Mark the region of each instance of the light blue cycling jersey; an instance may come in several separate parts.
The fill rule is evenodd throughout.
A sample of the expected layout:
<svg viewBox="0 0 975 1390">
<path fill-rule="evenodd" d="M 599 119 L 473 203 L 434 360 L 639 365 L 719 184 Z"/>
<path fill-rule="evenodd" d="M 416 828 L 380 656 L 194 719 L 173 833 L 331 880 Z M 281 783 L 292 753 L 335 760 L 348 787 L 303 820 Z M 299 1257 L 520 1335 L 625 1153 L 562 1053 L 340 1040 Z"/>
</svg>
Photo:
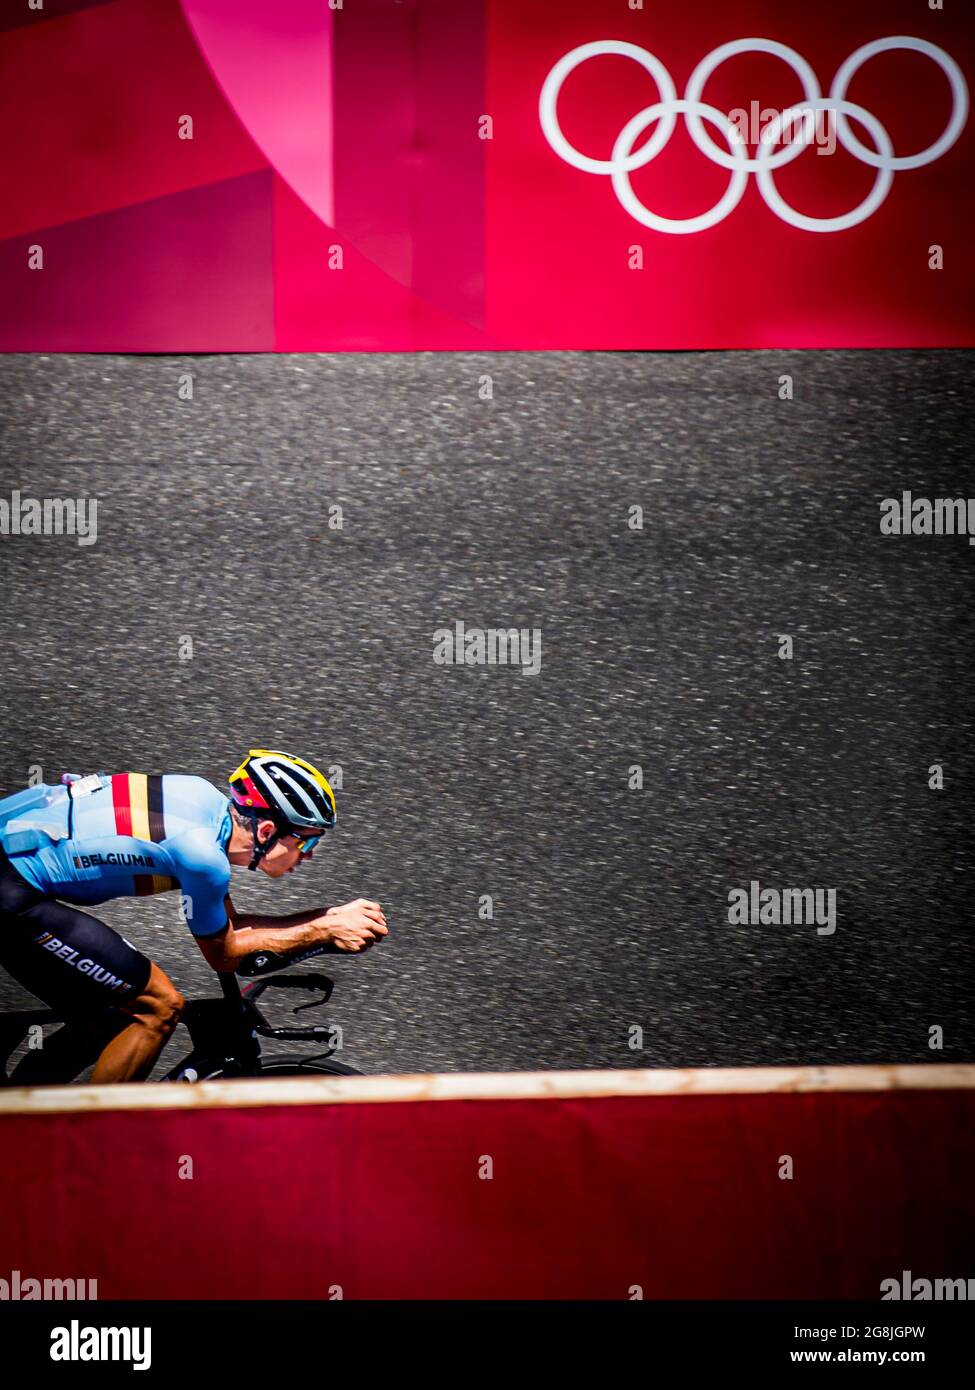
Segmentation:
<svg viewBox="0 0 975 1390">
<path fill-rule="evenodd" d="M 0 844 L 18 872 L 38 890 L 77 905 L 94 905 L 121 896 L 141 896 L 169 890 L 181 891 L 186 923 L 195 936 L 206 937 L 221 931 L 228 924 L 224 901 L 232 870 L 226 852 L 232 829 L 228 798 L 202 777 L 124 773 L 83 778 L 65 787 L 36 787 L 0 803 Z"/>
</svg>

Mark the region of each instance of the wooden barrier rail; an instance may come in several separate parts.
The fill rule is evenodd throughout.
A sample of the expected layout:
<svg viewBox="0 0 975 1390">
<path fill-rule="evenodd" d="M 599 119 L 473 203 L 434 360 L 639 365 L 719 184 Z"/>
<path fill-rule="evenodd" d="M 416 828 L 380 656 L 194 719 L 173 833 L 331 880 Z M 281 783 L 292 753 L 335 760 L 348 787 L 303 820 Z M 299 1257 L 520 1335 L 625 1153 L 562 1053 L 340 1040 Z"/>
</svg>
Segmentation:
<svg viewBox="0 0 975 1390">
<path fill-rule="evenodd" d="M 187 1084 L 140 1084 L 0 1089 L 0 1115 L 108 1112 L 128 1110 L 186 1110 L 247 1107 L 475 1100 L 531 1100 L 618 1097 L 975 1089 L 975 1064 L 661 1069 L 632 1069 L 526 1072 L 384 1075 L 356 1078 L 262 1078 Z"/>
</svg>

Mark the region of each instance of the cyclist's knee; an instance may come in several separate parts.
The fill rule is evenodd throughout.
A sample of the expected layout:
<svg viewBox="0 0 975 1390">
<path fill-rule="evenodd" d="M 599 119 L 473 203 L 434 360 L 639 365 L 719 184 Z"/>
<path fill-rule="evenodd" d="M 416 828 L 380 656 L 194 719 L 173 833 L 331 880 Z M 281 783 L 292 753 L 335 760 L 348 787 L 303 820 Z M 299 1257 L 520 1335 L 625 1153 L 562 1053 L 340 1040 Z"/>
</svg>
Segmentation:
<svg viewBox="0 0 975 1390">
<path fill-rule="evenodd" d="M 157 1027 L 168 1036 L 173 1032 L 182 1017 L 186 1007 L 186 1001 L 183 995 L 173 987 L 166 995 L 159 999 L 153 1012 Z"/>
<path fill-rule="evenodd" d="M 148 983 L 143 993 L 127 1005 L 125 1010 L 150 1029 L 167 1037 L 174 1031 L 186 1008 L 186 1000 L 161 969 L 153 963 Z"/>
</svg>

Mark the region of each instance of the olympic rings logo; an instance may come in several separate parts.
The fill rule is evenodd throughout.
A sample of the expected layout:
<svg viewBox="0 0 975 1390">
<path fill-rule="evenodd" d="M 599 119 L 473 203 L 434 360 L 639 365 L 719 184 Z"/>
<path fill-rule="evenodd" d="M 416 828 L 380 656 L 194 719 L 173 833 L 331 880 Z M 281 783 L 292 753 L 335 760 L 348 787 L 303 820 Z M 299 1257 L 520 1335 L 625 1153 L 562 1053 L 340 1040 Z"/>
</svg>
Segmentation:
<svg viewBox="0 0 975 1390">
<path fill-rule="evenodd" d="M 889 192 L 895 171 L 918 168 L 935 161 L 955 144 L 967 121 L 969 101 L 967 83 L 957 63 L 942 48 L 922 39 L 894 35 L 861 46 L 837 70 L 828 95 L 824 97 L 814 70 L 798 52 L 774 40 L 755 38 L 731 41 L 713 50 L 695 68 L 680 99 L 670 73 L 658 57 L 635 44 L 611 39 L 583 44 L 562 57 L 546 76 L 538 104 L 542 129 L 555 154 L 580 171 L 610 176 L 619 203 L 640 223 L 663 233 L 687 234 L 705 230 L 723 221 L 737 207 L 752 171 L 767 206 L 785 222 L 799 229 L 822 233 L 843 231 L 865 221 L 880 207 Z M 845 97 L 852 77 L 865 61 L 879 54 L 898 49 L 914 50 L 932 59 L 945 73 L 952 92 L 952 113 L 943 134 L 919 154 L 896 156 L 888 133 L 875 115 Z M 608 161 L 586 156 L 568 142 L 559 125 L 556 107 L 562 84 L 571 71 L 590 58 L 613 54 L 635 59 L 655 80 L 661 99 L 637 113 L 622 128 Z M 774 170 L 796 158 L 809 143 L 808 116 L 823 111 L 832 113 L 842 147 L 878 172 L 871 191 L 858 207 L 840 216 L 817 218 L 799 212 L 785 201 L 775 184 Z M 776 116 L 764 133 L 755 157 L 747 156 L 741 134 L 726 115 L 701 99 L 707 81 L 717 67 L 728 58 L 747 52 L 766 52 L 784 60 L 801 80 L 805 99 Z M 690 136 L 702 154 L 731 172 L 728 187 L 716 206 L 695 217 L 674 220 L 651 211 L 635 196 L 629 174 L 651 162 L 669 141 L 679 114 L 685 117 Z M 772 153 L 785 128 L 803 126 L 804 137 Z M 863 125 L 876 146 L 872 151 L 851 131 L 851 116 Z M 634 154 L 635 141 L 655 122 L 658 126 L 645 146 Z M 726 152 L 706 131 L 704 121 L 717 128 L 729 147 Z"/>
</svg>

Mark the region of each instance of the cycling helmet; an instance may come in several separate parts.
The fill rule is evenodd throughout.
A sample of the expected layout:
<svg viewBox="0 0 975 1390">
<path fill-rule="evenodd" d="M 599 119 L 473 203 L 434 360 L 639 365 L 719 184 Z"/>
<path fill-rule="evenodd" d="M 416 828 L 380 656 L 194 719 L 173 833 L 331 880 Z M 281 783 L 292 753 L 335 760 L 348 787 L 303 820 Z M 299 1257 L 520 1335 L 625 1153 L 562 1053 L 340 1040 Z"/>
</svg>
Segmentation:
<svg viewBox="0 0 975 1390">
<path fill-rule="evenodd" d="M 231 798 L 237 809 L 252 820 L 254 835 L 254 855 L 248 867 L 255 870 L 260 860 L 282 836 L 294 834 L 307 843 L 316 841 L 325 830 L 334 827 L 336 820 L 335 796 L 327 779 L 311 764 L 290 754 L 266 749 L 251 749 L 242 764 L 230 777 Z M 279 829 L 264 845 L 258 843 L 257 830 L 259 819 L 272 819 Z"/>
</svg>

